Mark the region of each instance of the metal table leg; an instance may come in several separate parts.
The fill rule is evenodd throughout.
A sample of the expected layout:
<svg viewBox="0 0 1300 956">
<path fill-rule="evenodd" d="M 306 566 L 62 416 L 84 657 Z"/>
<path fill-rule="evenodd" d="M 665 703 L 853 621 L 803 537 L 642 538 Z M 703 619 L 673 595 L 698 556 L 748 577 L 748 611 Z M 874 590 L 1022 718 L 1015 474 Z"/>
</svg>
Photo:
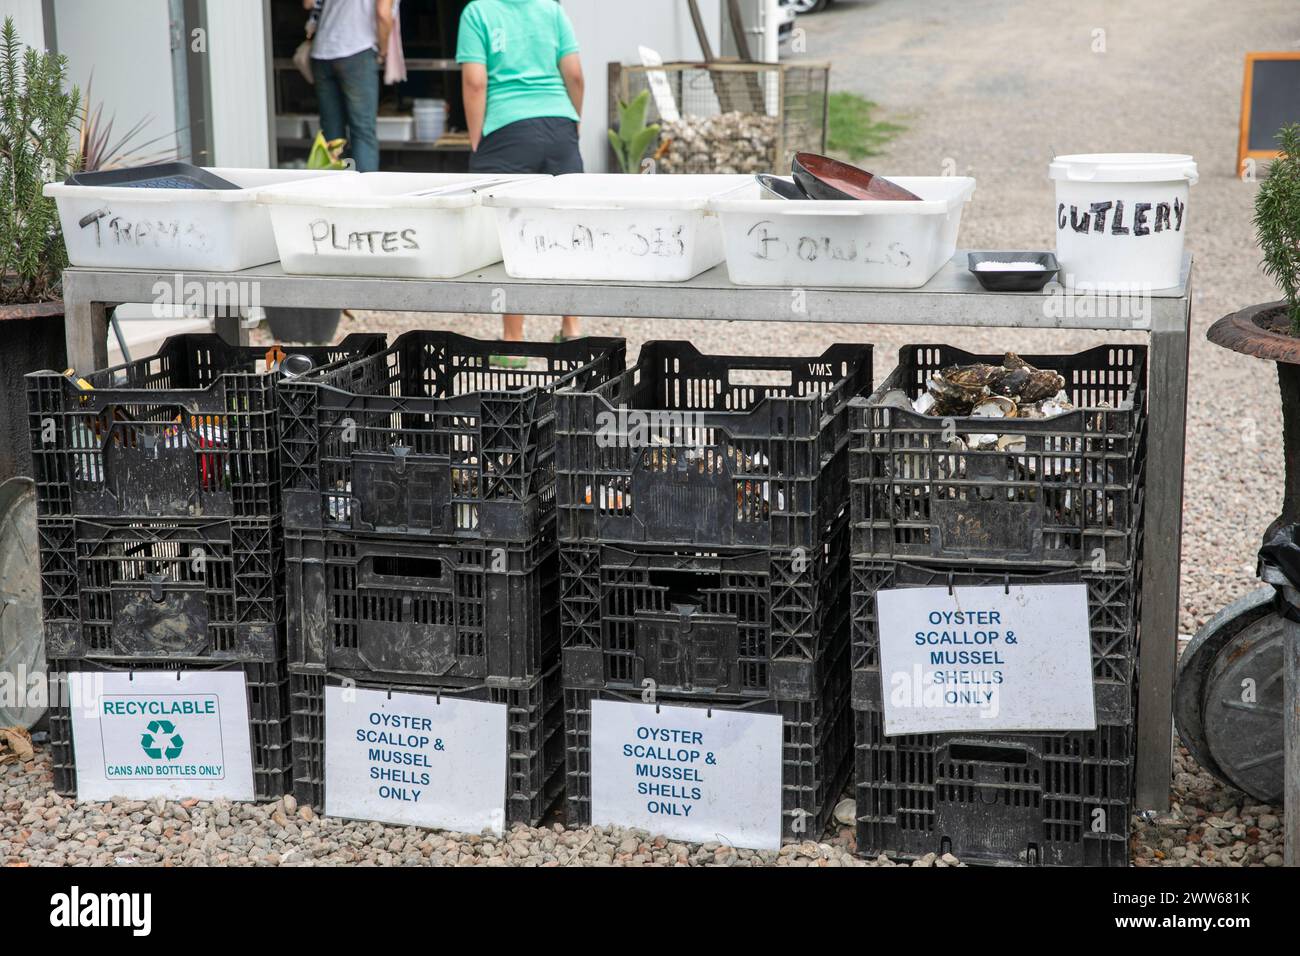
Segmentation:
<svg viewBox="0 0 1300 956">
<path fill-rule="evenodd" d="M 65 316 L 65 341 L 69 365 L 83 374 L 106 367 L 108 362 L 106 305 L 102 302 L 93 302 L 79 289 L 80 283 L 72 274 L 65 274 L 63 287 Z"/>
<path fill-rule="evenodd" d="M 1150 337 L 1148 380 L 1149 428 L 1146 473 L 1145 526 L 1137 735 L 1136 802 L 1139 809 L 1168 810 L 1172 767 L 1172 704 L 1176 665 L 1180 604 L 1179 597 L 1190 314 L 1190 288 L 1183 322 L 1173 327 L 1153 327 Z"/>
</svg>

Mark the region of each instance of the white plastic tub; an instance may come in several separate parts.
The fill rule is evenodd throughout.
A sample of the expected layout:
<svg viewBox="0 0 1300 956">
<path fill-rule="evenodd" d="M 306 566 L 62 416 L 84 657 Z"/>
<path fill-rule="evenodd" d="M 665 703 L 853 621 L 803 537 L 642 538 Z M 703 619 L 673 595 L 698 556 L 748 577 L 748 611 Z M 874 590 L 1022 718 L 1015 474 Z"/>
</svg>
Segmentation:
<svg viewBox="0 0 1300 956">
<path fill-rule="evenodd" d="M 282 266 L 288 274 L 345 275 L 430 279 L 456 277 L 502 260 L 493 211 L 483 208 L 476 187 L 535 178 L 484 174 L 423 174 L 374 172 L 356 174 L 345 179 L 297 183 L 260 191 L 257 199 L 268 207 Z"/>
<path fill-rule="evenodd" d="M 378 116 L 376 122 L 376 135 L 378 140 L 384 142 L 409 142 L 413 139 L 414 125 L 414 120 L 412 116 Z"/>
<path fill-rule="evenodd" d="M 186 190 L 154 188 L 79 186 L 51 182 L 44 187 L 44 195 L 55 198 L 70 262 L 73 266 L 155 270 L 236 271 L 276 261 L 278 254 L 268 211 L 254 200 L 257 191 L 266 186 L 314 178 L 353 177 L 358 173 L 344 171 L 270 170 L 211 167 L 210 172 L 242 188 L 235 190 Z"/>
<path fill-rule="evenodd" d="M 954 255 L 963 208 L 975 189 L 975 180 L 968 177 L 889 177 L 892 181 L 921 197 L 921 201 L 792 201 L 762 197 L 760 188 L 755 182 L 709 203 L 722 222 L 729 276 L 735 284 L 791 287 L 914 288 L 924 285 Z"/>
<path fill-rule="evenodd" d="M 1049 177 L 1056 182 L 1055 222 L 1061 282 L 1068 287 L 1114 292 L 1137 292 L 1175 287 L 1180 280 L 1190 187 L 1198 180 L 1197 168 L 1192 156 L 1183 154 L 1080 154 L 1059 156 L 1049 165 Z"/>
<path fill-rule="evenodd" d="M 743 176 L 573 174 L 485 191 L 484 204 L 495 208 L 507 274 L 516 278 L 591 281 L 685 281 L 719 264 L 724 256 L 720 224 L 707 207 L 708 201 L 753 179 Z"/>
</svg>

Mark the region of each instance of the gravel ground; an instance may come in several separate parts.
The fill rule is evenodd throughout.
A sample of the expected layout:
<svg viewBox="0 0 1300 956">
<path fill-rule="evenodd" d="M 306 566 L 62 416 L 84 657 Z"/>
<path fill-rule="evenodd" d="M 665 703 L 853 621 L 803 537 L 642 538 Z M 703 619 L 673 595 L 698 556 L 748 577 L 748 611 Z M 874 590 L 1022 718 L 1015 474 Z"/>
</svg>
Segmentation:
<svg viewBox="0 0 1300 956">
<path fill-rule="evenodd" d="M 1229 311 L 1278 296 L 1258 270 L 1251 218 L 1254 183 L 1241 181 L 1234 170 L 1243 51 L 1300 46 L 1300 26 L 1293 0 L 1185 0 L 1175 5 L 1148 0 L 1046 4 L 1032 0 L 932 0 L 921 9 L 909 0 L 839 0 L 828 12 L 803 19 L 808 58 L 833 62 L 832 87 L 861 93 L 909 128 L 870 166 L 888 174 L 964 173 L 978 178 L 976 198 L 963 219 L 961 243 L 972 248 L 1052 248 L 1053 190 L 1044 173 L 1053 154 L 1101 151 L 1189 152 L 1197 158 L 1202 179 L 1192 192 L 1188 245 L 1198 260 L 1194 297 L 1180 631 L 1191 634 L 1220 607 L 1252 588 L 1258 536 L 1278 512 L 1281 486 L 1280 419 L 1275 373 L 1269 365 L 1216 348 L 1203 339 L 1208 324 Z M 852 830 L 837 825 L 823 843 L 792 844 L 777 854 L 678 844 L 623 830 L 514 829 L 503 840 L 323 819 L 286 801 L 263 806 L 126 802 L 77 806 L 49 791 L 48 758 L 39 748 L 32 759 L 0 766 L 0 861 L 19 864 L 105 863 L 601 865 L 876 865 L 855 858 Z M 1134 819 L 1133 851 L 1137 865 L 1281 865 L 1280 809 L 1260 806 L 1208 776 L 1181 749 L 1176 760 L 1170 813 Z M 625 336 L 634 349 L 650 338 L 687 338 L 708 352 L 816 354 L 835 341 L 870 341 L 877 346 L 877 379 L 888 373 L 899 344 L 954 340 L 954 333 L 931 329 L 594 319 L 585 325 L 594 334 Z M 1108 334 L 961 330 L 955 343 L 972 351 L 1073 351 L 1124 336 Z M 445 327 L 483 337 L 498 334 L 494 317 L 359 313 L 346 331 Z M 538 339 L 553 335 L 555 320 L 533 319 L 528 334 Z"/>
</svg>

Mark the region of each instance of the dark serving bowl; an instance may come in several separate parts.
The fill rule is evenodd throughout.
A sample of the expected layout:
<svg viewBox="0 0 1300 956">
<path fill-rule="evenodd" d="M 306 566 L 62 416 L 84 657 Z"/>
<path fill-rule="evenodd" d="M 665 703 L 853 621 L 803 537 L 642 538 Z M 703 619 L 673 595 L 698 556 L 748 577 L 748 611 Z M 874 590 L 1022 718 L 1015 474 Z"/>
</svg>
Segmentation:
<svg viewBox="0 0 1300 956">
<path fill-rule="evenodd" d="M 920 197 L 888 180 L 849 164 L 827 157 L 801 151 L 793 158 L 792 169 L 795 182 L 808 198 L 816 200 L 919 201 Z"/>
<path fill-rule="evenodd" d="M 1052 253 L 1024 251 L 997 251 L 993 252 L 972 252 L 968 254 L 968 268 L 985 290 L 993 292 L 1039 292 L 1059 273 L 1059 264 Z M 1016 271 L 1000 270 L 980 270 L 976 268 L 982 262 L 1032 262 L 1042 264 L 1042 269 Z"/>
<path fill-rule="evenodd" d="M 796 184 L 790 180 L 773 175 L 774 174 L 756 174 L 755 178 L 765 192 L 771 196 L 784 200 L 806 201 L 808 198 Z"/>
</svg>

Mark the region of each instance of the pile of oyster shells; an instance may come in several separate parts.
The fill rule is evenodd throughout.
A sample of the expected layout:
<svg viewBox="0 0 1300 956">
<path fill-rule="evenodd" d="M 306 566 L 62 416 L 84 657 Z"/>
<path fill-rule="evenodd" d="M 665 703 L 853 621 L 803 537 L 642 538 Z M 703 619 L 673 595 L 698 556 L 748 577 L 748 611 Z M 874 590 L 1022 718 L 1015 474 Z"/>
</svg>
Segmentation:
<svg viewBox="0 0 1300 956">
<path fill-rule="evenodd" d="M 678 120 L 663 123 L 661 133 L 662 150 L 657 159 L 657 170 L 663 173 L 695 173 L 744 174 L 770 171 L 779 164 L 780 157 L 776 156 L 781 120 L 777 117 L 745 112 L 730 112 L 712 116 L 685 116 Z"/>
</svg>

